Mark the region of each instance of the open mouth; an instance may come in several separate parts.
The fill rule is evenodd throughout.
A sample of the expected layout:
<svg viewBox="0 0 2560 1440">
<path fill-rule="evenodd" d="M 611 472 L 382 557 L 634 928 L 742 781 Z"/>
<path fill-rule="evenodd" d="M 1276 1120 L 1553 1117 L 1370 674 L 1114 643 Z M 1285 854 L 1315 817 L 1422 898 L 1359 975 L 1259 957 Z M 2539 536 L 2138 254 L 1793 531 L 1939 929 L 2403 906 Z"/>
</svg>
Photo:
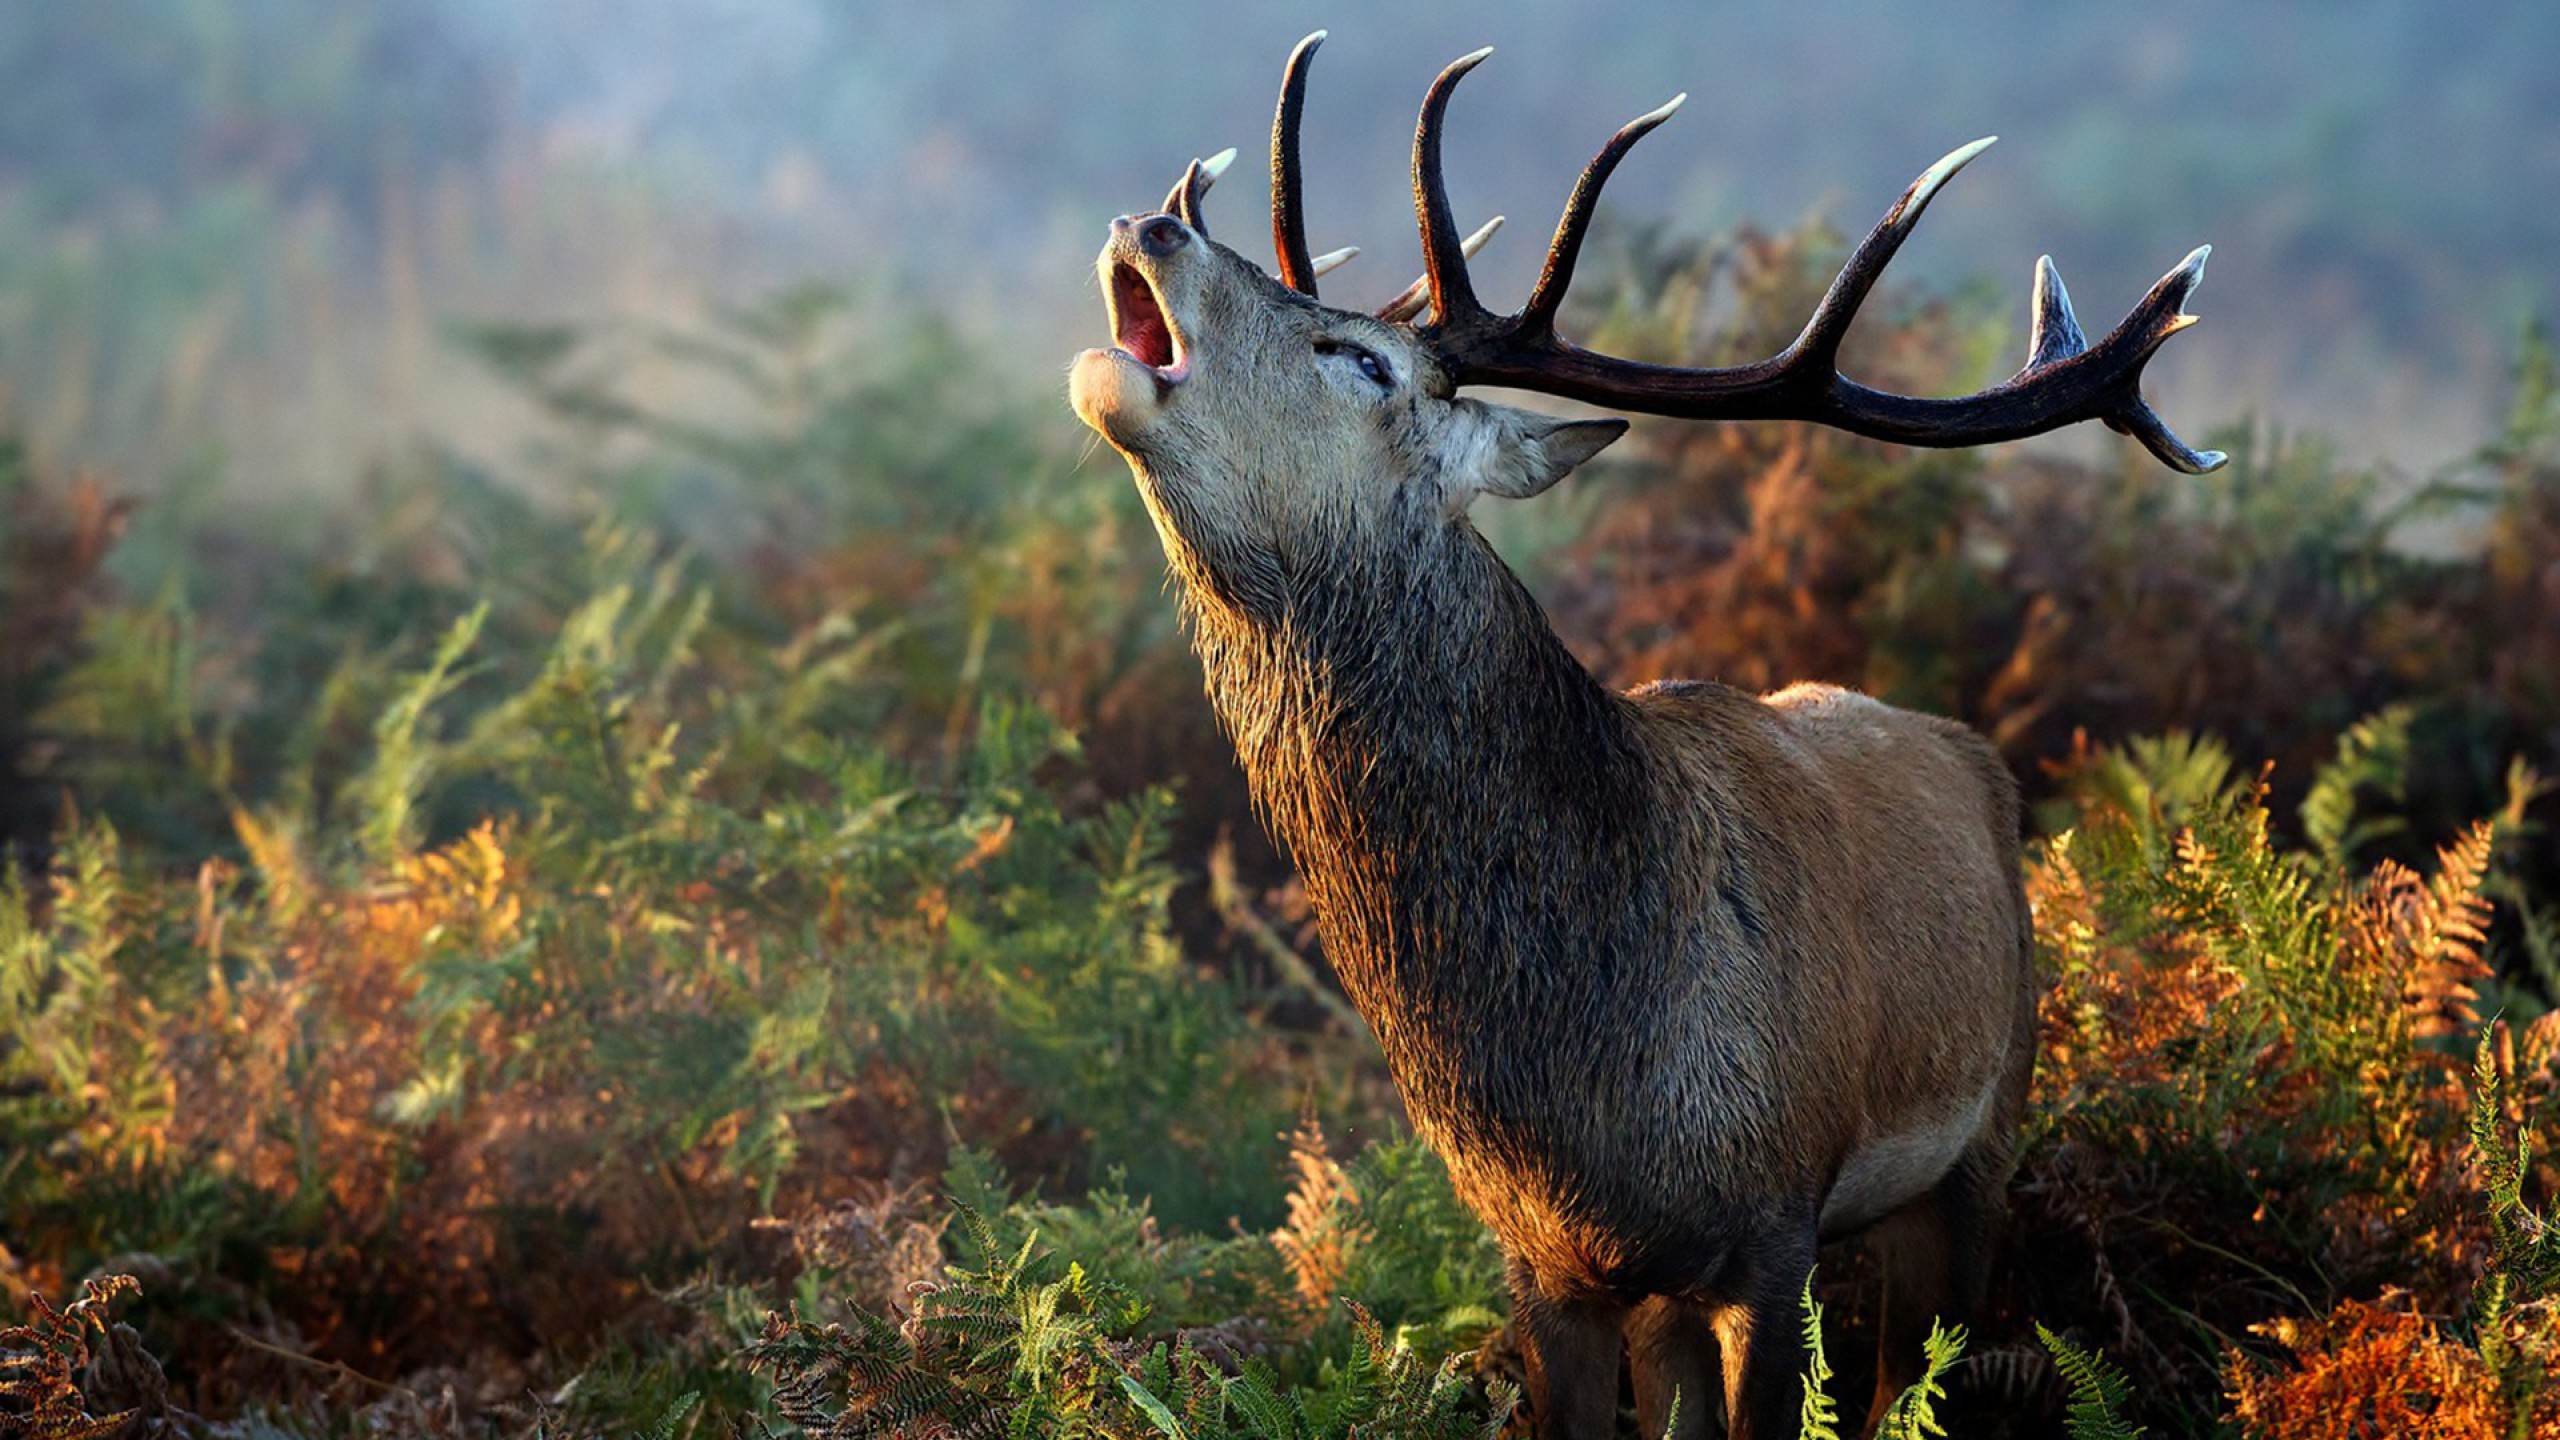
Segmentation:
<svg viewBox="0 0 2560 1440">
<path fill-rule="evenodd" d="M 1187 368 L 1178 337 L 1168 321 L 1153 288 L 1136 268 L 1125 263 L 1115 263 L 1110 276 L 1110 308 L 1116 347 L 1169 382 L 1181 380 Z"/>
</svg>

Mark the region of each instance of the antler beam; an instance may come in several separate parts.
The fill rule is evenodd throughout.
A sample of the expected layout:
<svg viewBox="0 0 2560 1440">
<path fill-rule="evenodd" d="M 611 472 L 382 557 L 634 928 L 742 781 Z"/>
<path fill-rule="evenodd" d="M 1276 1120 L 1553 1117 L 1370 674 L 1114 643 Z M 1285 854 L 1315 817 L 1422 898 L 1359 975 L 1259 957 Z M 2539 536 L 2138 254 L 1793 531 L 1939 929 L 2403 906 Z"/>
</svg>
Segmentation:
<svg viewBox="0 0 2560 1440">
<path fill-rule="evenodd" d="M 1308 72 L 1314 54 L 1328 35 L 1319 29 L 1302 39 L 1291 53 L 1286 64 L 1282 89 L 1275 113 L 1271 144 L 1271 209 L 1279 278 L 1290 288 L 1313 299 L 1317 293 L 1316 280 L 1322 272 L 1311 257 L 1305 231 L 1299 128 L 1304 109 Z"/>
<path fill-rule="evenodd" d="M 1459 80 L 1491 53 L 1481 49 L 1454 62 L 1437 77 L 1423 102 L 1414 144 L 1413 181 L 1433 319 L 1420 331 L 1456 385 L 1492 384 L 1547 393 L 1621 410 L 1698 419 L 1777 419 L 1807 421 L 1903 444 L 1951 447 L 2024 437 L 2094 418 L 2138 439 L 2167 465 L 2193 474 L 2218 468 L 2226 457 L 2193 449 L 2172 433 L 2139 395 L 2141 370 L 2163 341 L 2196 320 L 2181 308 L 2199 281 L 2210 247 L 2200 247 L 2160 280 L 2124 320 L 2093 346 L 2085 341 L 2049 256 L 2037 264 L 2033 343 L 2027 365 L 2005 382 L 1972 395 L 1937 400 L 1870 389 L 1837 373 L 1837 350 L 1856 313 L 1938 189 L 1992 142 L 1988 137 L 1953 152 L 1922 173 L 1852 253 L 1797 339 L 1777 355 L 1749 365 L 1708 370 L 1661 366 L 1596 354 L 1557 339 L 1553 326 L 1603 185 L 1629 149 L 1679 107 L 1679 98 L 1621 128 L 1582 172 L 1555 233 L 1539 282 L 1522 312 L 1496 317 L 1476 297 L 1443 179 L 1440 142 L 1448 101 Z"/>
</svg>

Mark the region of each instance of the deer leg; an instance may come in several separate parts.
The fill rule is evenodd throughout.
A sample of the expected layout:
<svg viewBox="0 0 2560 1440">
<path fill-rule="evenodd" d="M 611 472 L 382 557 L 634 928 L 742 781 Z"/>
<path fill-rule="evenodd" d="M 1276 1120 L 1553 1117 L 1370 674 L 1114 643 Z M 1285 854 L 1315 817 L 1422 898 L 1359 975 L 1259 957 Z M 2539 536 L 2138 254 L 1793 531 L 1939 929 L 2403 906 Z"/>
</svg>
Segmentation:
<svg viewBox="0 0 2560 1440">
<path fill-rule="evenodd" d="M 1514 1326 L 1526 1363 L 1528 1389 L 1536 1440 L 1610 1440 L 1616 1422 L 1623 1309 L 1558 1298 L 1541 1288 L 1527 1264 L 1515 1257 L 1508 1262 Z"/>
<path fill-rule="evenodd" d="M 1667 1296 L 1655 1296 L 1628 1315 L 1626 1333 L 1641 1440 L 1706 1440 L 1712 1433 L 1722 1387 L 1715 1355 L 1717 1344 L 1711 1320 L 1695 1305 Z M 1675 1394 L 1678 1429 L 1672 1429 Z"/>
<path fill-rule="evenodd" d="M 1799 1306 L 1816 1254 L 1815 1228 L 1809 1216 L 1801 1226 L 1761 1236 L 1737 1260 L 1736 1273 L 1726 1288 L 1731 1298 L 1716 1314 L 1714 1323 L 1723 1361 L 1729 1440 L 1793 1440 L 1799 1431 L 1807 1359 Z"/>
<path fill-rule="evenodd" d="M 1892 1401 L 1926 1372 L 1924 1343 L 1934 1323 L 1969 1324 L 1987 1287 L 2010 1167 L 2005 1145 L 1968 1152 L 1938 1185 L 1869 1232 L 1868 1244 L 1883 1274 L 1877 1386 L 1864 1433 L 1873 1437 Z"/>
</svg>

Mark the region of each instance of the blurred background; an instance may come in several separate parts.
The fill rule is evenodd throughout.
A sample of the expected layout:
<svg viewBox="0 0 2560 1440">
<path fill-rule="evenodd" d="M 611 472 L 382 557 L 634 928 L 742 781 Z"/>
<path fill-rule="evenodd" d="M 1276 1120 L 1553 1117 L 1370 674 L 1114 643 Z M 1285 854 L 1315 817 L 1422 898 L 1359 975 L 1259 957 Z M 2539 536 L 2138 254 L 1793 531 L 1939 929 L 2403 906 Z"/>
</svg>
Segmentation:
<svg viewBox="0 0 2560 1440">
<path fill-rule="evenodd" d="M 1068 5 L 1005 0 L 4 0 L 0 49 L 0 1285 L 0 1422 L 133 1410 L 129 1436 L 709 1437 L 751 1420 L 824 1433 L 1172 1433 L 1127 1387 L 1174 1405 L 1195 1440 L 1475 1436 L 1516 1360 L 1498 1254 L 1417 1141 L 1209 712 L 1135 487 L 1064 405 L 1066 363 L 1107 334 L 1091 263 L 1112 215 L 1152 208 L 1193 156 L 1242 152 L 1207 208 L 1215 233 L 1259 259 L 1268 229 L 1260 160 L 1284 55 L 1325 25 L 1304 135 L 1312 243 L 1364 248 L 1326 298 L 1382 301 L 1419 269 L 1406 176 L 1413 108 L 1449 58 L 1496 45 L 1452 106 L 1448 171 L 1461 218 L 1511 217 L 1476 271 L 1488 297 L 1521 296 L 1574 174 L 1614 126 L 1683 90 L 1691 101 L 1617 173 L 1563 324 L 1613 354 L 1695 365 L 1759 359 L 1795 334 L 1853 241 L 1927 163 L 1982 134 L 2004 138 L 1946 191 L 1860 315 L 1843 367 L 1879 387 L 1953 395 L 2016 367 L 2035 257 L 2054 254 L 2094 332 L 2200 241 L 2217 247 L 2205 285 L 2145 385 L 2172 426 L 2232 464 L 2187 478 L 2097 426 L 1985 451 L 1916 452 L 1804 428 L 1647 422 L 1549 495 L 1475 517 L 1604 679 L 1831 680 L 1980 727 L 2029 794 L 2045 1046 L 2013 1200 L 2020 1229 L 1953 1387 L 1966 1438 L 2056 1435 L 2085 1375 L 2034 1323 L 2127 1369 L 2126 1415 L 2164 1435 L 2329 1436 L 2346 1394 L 2447 1437 L 2560 1433 L 2560 946 L 2560 364 L 2542 328 L 2560 312 L 2560 7 L 2522 0 L 2060 4 Z M 1849 1256 L 1821 1272 L 1844 1396 L 1866 1386 L 1873 1294 Z M 1306 1424 L 1241 1420 L 1243 1363 Z M 2463 1139 L 2531 1127 L 2530 1155 L 2484 1166 Z"/>
<path fill-rule="evenodd" d="M 819 0 L 390 0 L 364 5 L 314 0 L 34 2 L 0 20 L 0 357 L 12 413 L 42 454 L 111 464 L 141 480 L 181 463 L 217 463 L 246 484 L 320 486 L 425 430 L 501 445 L 517 420 L 442 342 L 450 322 L 499 316 L 647 327 L 816 274 L 949 317 L 1012 378 L 1040 381 L 1099 330 L 1086 264 L 1110 215 L 1153 204 L 1189 157 L 1236 144 L 1247 158 L 1214 211 L 1231 237 L 1261 237 L 1260 157 L 1280 60 L 1302 32 L 1331 24 L 1306 131 L 1314 244 L 1364 247 L 1340 289 L 1383 299 L 1415 269 L 1405 165 L 1414 105 L 1441 63 L 1483 43 L 1500 51 L 1456 106 L 1451 173 L 1460 211 L 1516 221 L 1485 263 L 1497 287 L 1521 287 L 1578 164 L 1618 122 L 1684 90 L 1692 104 L 1641 152 L 1610 195 L 1618 219 L 1698 234 L 1819 214 L 1860 229 L 1932 158 L 1981 134 L 2004 136 L 1933 214 L 1897 272 L 1943 285 L 1983 281 L 2020 317 L 2035 255 L 2053 252 L 2091 317 L 2114 314 L 2196 242 L 2218 246 L 2201 308 L 2211 325 L 2160 367 L 2159 392 L 2190 427 L 2256 414 L 2327 431 L 2360 453 L 2423 471 L 2476 438 L 2524 317 L 2550 308 L 2560 224 L 2560 92 L 2547 82 L 2560 18 L 2527 0 L 2298 6 L 2177 0 L 2133 11 L 1952 0 L 1919 24 L 1886 2 L 1445 6 L 1060 7 L 1005 0 L 910 6 Z"/>
</svg>

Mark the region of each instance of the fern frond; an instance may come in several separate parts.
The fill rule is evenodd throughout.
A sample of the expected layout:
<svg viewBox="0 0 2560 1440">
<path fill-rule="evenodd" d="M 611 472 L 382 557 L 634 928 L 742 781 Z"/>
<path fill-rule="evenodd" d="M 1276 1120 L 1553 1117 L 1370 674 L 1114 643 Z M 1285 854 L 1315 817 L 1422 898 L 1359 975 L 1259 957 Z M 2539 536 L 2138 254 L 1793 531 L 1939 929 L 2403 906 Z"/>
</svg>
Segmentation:
<svg viewBox="0 0 2560 1440">
<path fill-rule="evenodd" d="M 1269 1366 L 1259 1359 L 1249 1361 L 1227 1391 L 1229 1402 L 1258 1440 L 1309 1440 L 1310 1429 L 1304 1404 L 1293 1395 L 1282 1393 Z"/>
<path fill-rule="evenodd" d="M 2519 1126 L 2510 1134 L 2505 1116 L 2503 1088 L 2493 1043 L 2501 1026 L 2495 1022 L 2483 1029 L 2475 1050 L 2469 1121 L 2470 1138 L 2491 1225 L 2492 1249 L 2484 1279 L 2479 1324 L 2484 1335 L 2493 1330 L 2511 1305 L 2533 1303 L 2560 1292 L 2560 1227 L 2526 1203 L 2523 1190 L 2531 1169 L 2530 1129 Z"/>
<path fill-rule="evenodd" d="M 387 863 L 410 853 L 421 840 L 417 809 L 435 770 L 438 747 L 422 733 L 428 712 L 459 685 L 458 667 L 478 639 L 490 612 L 485 601 L 456 621 L 447 631 L 427 666 L 410 679 L 376 720 L 373 764 L 351 785 L 350 798 L 357 811 L 366 856 Z"/>
<path fill-rule="evenodd" d="M 1800 1440 L 1840 1440 L 1840 1417 L 1837 1404 L 1825 1389 L 1833 1374 L 1823 1346 L 1822 1327 L 1823 1308 L 1813 1298 L 1813 1278 L 1809 1272 L 1800 1300 L 1807 1365 L 1803 1380 L 1804 1395 L 1800 1417 Z"/>
<path fill-rule="evenodd" d="M 116 1299 L 139 1294 L 140 1285 L 131 1275 L 115 1274 L 84 1282 L 84 1297 L 57 1312 L 40 1292 L 28 1291 L 26 1298 L 31 1315 L 28 1324 L 0 1326 L 0 1352 L 18 1351 L 26 1353 L 0 1355 L 0 1433 L 36 1440 L 102 1440 L 122 1434 L 139 1411 L 126 1410 L 102 1417 L 89 1415 L 76 1376 L 91 1360 L 90 1333 L 107 1334 L 109 1308 Z"/>
<path fill-rule="evenodd" d="M 645 1440 L 676 1440 L 680 1423 L 699 1406 L 702 1397 L 699 1391 L 690 1391 L 681 1395 L 660 1414 L 646 1433 Z"/>
<path fill-rule="evenodd" d="M 2406 827 L 2397 816 L 2358 819 L 2359 792 L 2377 792 L 2395 802 L 2405 801 L 2413 707 L 2403 704 L 2389 707 L 2354 724 L 2339 736 L 2333 758 L 2318 769 L 2299 811 L 2306 837 L 2330 867 L 2343 870 L 2362 846 Z"/>
<path fill-rule="evenodd" d="M 2139 1440 L 2146 1430 L 2123 1419 L 2120 1408 L 2130 1400 L 2130 1385 L 2124 1373 L 2098 1355 L 2079 1347 L 2038 1323 L 2035 1330 L 2071 1392 L 2065 1425 L 2071 1440 Z"/>
<path fill-rule="evenodd" d="M 1946 1373 L 1962 1356 L 1967 1337 L 1963 1326 L 1948 1328 L 1933 1320 L 1931 1332 L 1923 1343 L 1926 1367 L 1922 1376 L 1893 1400 L 1875 1429 L 1876 1440 L 1926 1440 L 1948 1434 L 1934 1412 L 1934 1403 L 1948 1398 L 1943 1382 Z"/>
<path fill-rule="evenodd" d="M 1119 1388 L 1166 1440 L 1190 1440 L 1189 1434 L 1168 1406 L 1135 1376 L 1123 1374 L 1118 1380 Z"/>
</svg>

